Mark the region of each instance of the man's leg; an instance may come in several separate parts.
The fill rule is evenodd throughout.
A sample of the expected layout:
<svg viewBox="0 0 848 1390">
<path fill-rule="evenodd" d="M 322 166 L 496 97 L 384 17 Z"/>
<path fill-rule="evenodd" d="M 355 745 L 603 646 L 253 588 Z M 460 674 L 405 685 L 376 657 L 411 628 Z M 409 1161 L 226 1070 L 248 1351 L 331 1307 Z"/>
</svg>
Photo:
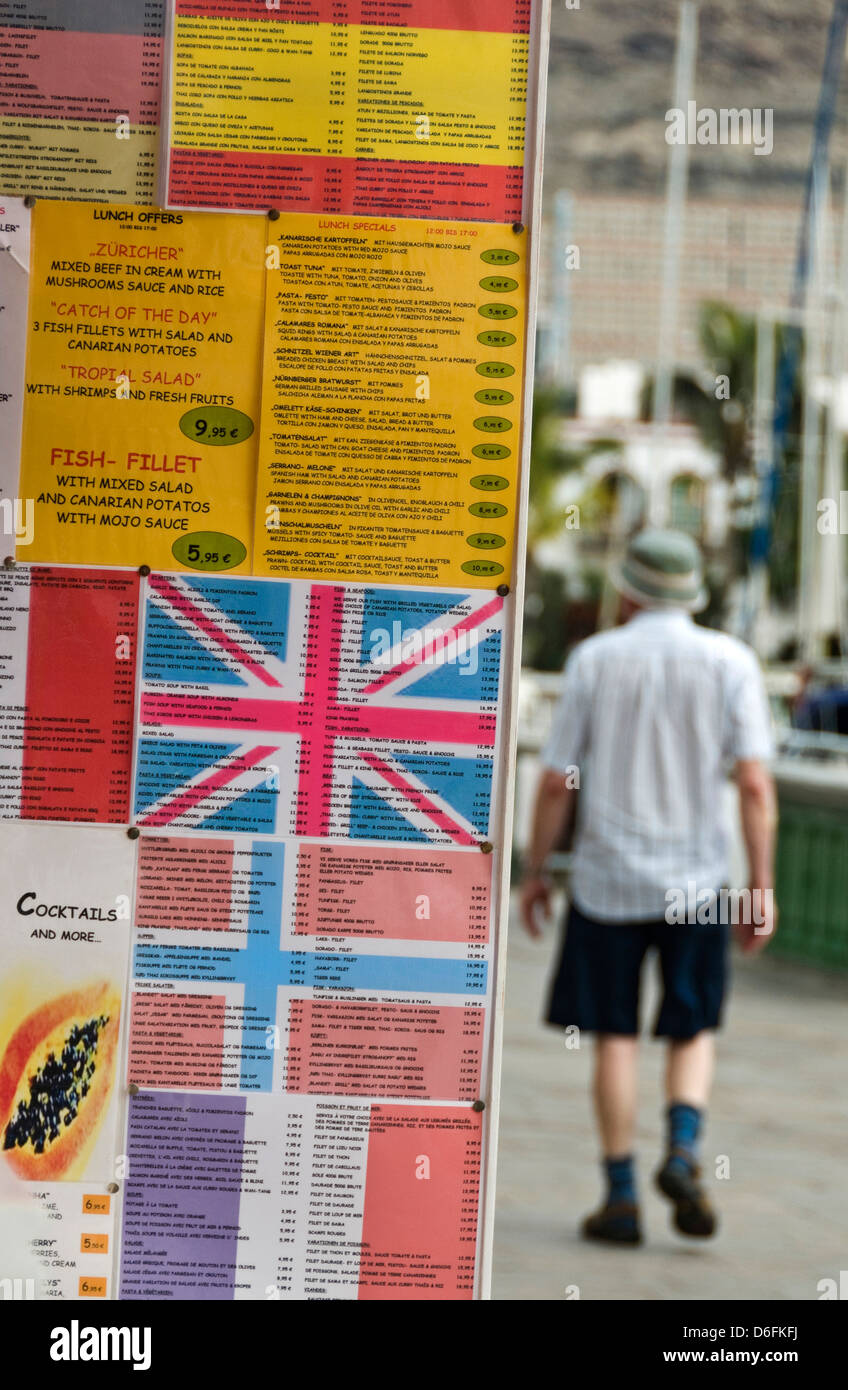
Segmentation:
<svg viewBox="0 0 848 1390">
<path fill-rule="evenodd" d="M 714 1072 L 714 1030 L 720 1025 L 727 973 L 727 924 L 692 923 L 660 925 L 657 934 L 665 993 L 654 1033 L 668 1040 L 666 1083 L 667 1154 L 655 1178 L 662 1193 L 674 1203 L 674 1226 L 683 1234 L 700 1237 L 712 1236 L 717 1226 L 716 1216 L 702 1186 L 697 1154 Z"/>
<path fill-rule="evenodd" d="M 715 1059 L 715 1044 L 713 1031 L 703 1030 L 689 1040 L 669 1039 L 666 1074 L 667 1122 L 667 1158 L 656 1177 L 660 1190 L 675 1203 L 675 1225 L 683 1234 L 706 1237 L 713 1234 L 716 1226 L 715 1215 L 700 1183 L 700 1169 L 698 1165 L 698 1145 L 713 1078 Z"/>
<path fill-rule="evenodd" d="M 715 1062 L 715 1049 L 714 1032 L 705 1029 L 688 1040 L 669 1039 L 666 1074 L 666 1096 L 669 1104 L 683 1103 L 700 1110 L 706 1108 L 712 1084 Z"/>
<path fill-rule="evenodd" d="M 591 1238 L 636 1245 L 640 1239 L 633 1153 L 637 1092 L 638 1037 L 628 1035 L 600 1034 L 596 1037 L 593 1094 L 597 1121 L 601 1142 L 607 1189 L 605 1205 L 584 1223 L 583 1234 Z"/>
<path fill-rule="evenodd" d="M 699 1140 L 713 1077 L 715 1057 L 714 1035 L 712 1031 L 703 1030 L 688 1040 L 669 1039 L 667 1059 L 666 1084 L 669 1158 L 666 1163 L 681 1173 L 696 1166 Z"/>
<path fill-rule="evenodd" d="M 574 1026 L 596 1038 L 593 1090 L 608 1193 L 601 1209 L 584 1220 L 582 1234 L 593 1239 L 636 1245 L 641 1239 L 633 1168 L 632 1147 L 635 1119 L 639 986 L 641 965 L 651 937 L 636 924 L 594 921 L 571 904 L 560 963 L 554 979 L 547 1020 L 565 1027 Z"/>
<path fill-rule="evenodd" d="M 631 1153 L 636 1118 L 638 1037 L 604 1034 L 596 1038 L 593 1094 L 598 1125 L 605 1157 L 620 1157 Z"/>
</svg>

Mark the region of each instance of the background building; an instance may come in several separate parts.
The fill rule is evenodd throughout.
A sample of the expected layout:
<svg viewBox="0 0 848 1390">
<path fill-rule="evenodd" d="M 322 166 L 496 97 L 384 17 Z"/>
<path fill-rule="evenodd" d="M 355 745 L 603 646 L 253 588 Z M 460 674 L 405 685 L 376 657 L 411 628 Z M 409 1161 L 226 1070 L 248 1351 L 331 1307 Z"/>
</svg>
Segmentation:
<svg viewBox="0 0 848 1390">
<path fill-rule="evenodd" d="M 582 192 L 567 196 L 565 228 L 556 226 L 553 200 L 549 200 L 544 231 L 540 306 L 539 310 L 541 374 L 549 379 L 554 369 L 557 332 L 563 332 L 566 339 L 564 370 L 574 376 L 586 365 L 626 358 L 653 365 L 657 352 L 662 274 L 664 200 L 660 197 L 634 197 Z M 681 273 L 676 358 L 679 365 L 693 370 L 703 366 L 697 326 L 699 307 L 706 300 L 719 300 L 752 315 L 765 306 L 777 314 L 789 304 L 800 214 L 800 199 L 778 203 L 718 202 L 693 198 L 687 205 L 681 244 Z M 567 247 L 576 247 L 580 264 L 567 269 Z"/>
</svg>

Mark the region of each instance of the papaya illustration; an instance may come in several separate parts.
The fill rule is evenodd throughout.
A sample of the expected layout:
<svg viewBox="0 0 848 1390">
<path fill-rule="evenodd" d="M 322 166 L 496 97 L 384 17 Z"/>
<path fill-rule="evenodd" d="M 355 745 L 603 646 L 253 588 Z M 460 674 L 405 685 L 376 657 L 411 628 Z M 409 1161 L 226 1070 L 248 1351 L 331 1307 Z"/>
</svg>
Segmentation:
<svg viewBox="0 0 848 1390">
<path fill-rule="evenodd" d="M 72 1176 L 83 1166 L 105 1113 L 114 1080 L 120 1017 L 120 998 L 108 982 L 99 983 L 53 998 L 28 1015 L 13 1033 L 0 1060 L 0 1128 L 3 1156 L 22 1179 L 39 1181 Z"/>
</svg>

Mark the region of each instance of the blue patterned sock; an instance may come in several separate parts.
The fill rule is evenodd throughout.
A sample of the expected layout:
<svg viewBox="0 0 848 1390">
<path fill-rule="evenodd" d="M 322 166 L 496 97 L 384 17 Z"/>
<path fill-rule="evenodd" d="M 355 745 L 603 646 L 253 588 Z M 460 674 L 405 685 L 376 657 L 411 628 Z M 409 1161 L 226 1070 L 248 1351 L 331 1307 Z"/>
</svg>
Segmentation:
<svg viewBox="0 0 848 1390">
<path fill-rule="evenodd" d="M 667 1113 L 669 1149 L 684 1150 L 687 1157 L 676 1154 L 669 1160 L 670 1165 L 683 1171 L 690 1170 L 696 1164 L 699 1135 L 704 1116 L 703 1111 L 685 1102 L 672 1102 L 668 1107 Z"/>
<path fill-rule="evenodd" d="M 632 1154 L 622 1157 L 604 1158 L 603 1165 L 608 1185 L 607 1205 L 620 1202 L 629 1202 L 635 1204 L 637 1200 L 635 1180 L 634 1161 Z"/>
</svg>

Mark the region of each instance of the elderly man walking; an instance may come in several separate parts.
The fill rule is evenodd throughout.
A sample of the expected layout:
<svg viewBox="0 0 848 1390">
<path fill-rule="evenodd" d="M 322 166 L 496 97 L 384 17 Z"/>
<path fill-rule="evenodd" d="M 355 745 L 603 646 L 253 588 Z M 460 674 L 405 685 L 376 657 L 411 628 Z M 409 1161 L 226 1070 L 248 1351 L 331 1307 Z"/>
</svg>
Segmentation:
<svg viewBox="0 0 848 1390">
<path fill-rule="evenodd" d="M 701 1182 L 698 1151 L 714 1069 L 714 1034 L 721 1021 L 727 974 L 728 928 L 726 901 L 728 866 L 723 809 L 723 785 L 729 773 L 737 781 L 751 892 L 742 896 L 742 920 L 734 923 L 743 950 L 760 950 L 776 926 L 771 893 L 776 799 L 766 764 L 772 752 L 769 712 L 757 659 L 748 647 L 726 634 L 696 626 L 690 615 L 706 603 L 700 552 L 683 532 L 650 530 L 635 536 L 615 577 L 624 625 L 579 643 L 566 664 L 562 693 L 543 761 L 522 895 L 522 921 L 531 935 L 539 936 L 538 915 L 550 908 L 550 884 L 544 873 L 545 860 L 576 814 L 570 898 L 563 948 L 551 995 L 548 1022 L 596 1034 L 594 1096 L 606 1184 L 605 1202 L 582 1226 L 584 1237 L 633 1245 L 642 1240 L 633 1151 L 636 1109 L 640 979 L 643 960 L 651 947 L 658 950 L 663 992 L 653 1034 L 668 1040 L 666 1084 L 667 1149 L 655 1180 L 672 1205 L 675 1227 L 686 1236 L 708 1237 L 716 1230 L 717 1217 Z M 688 903 L 684 921 L 668 905 Z"/>
</svg>

